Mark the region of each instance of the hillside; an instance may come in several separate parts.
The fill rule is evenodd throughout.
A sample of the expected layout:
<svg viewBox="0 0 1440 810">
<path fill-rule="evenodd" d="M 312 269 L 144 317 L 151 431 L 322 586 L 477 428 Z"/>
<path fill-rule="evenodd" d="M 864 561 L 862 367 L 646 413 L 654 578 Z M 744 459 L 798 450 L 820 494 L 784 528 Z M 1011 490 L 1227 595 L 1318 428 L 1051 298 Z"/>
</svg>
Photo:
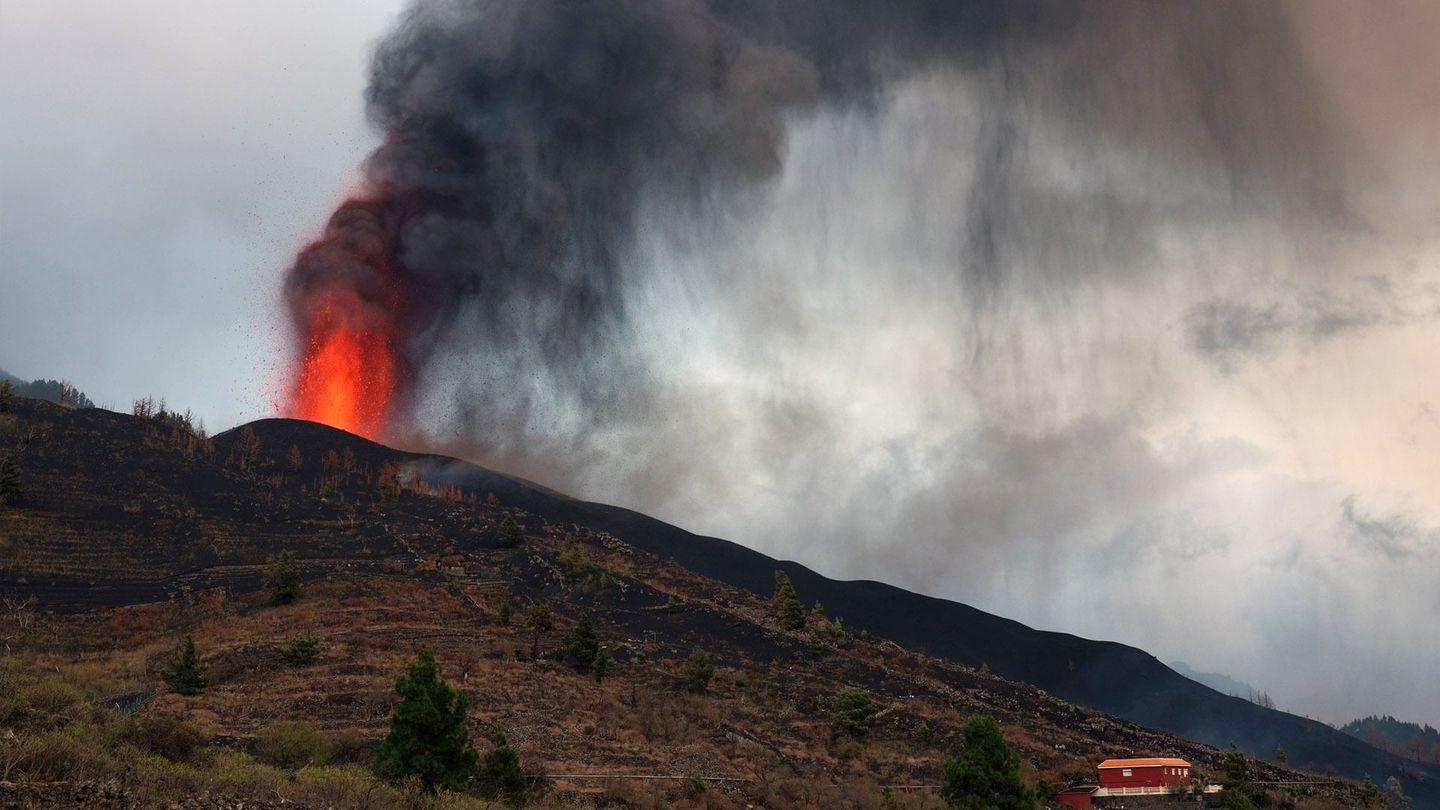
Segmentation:
<svg viewBox="0 0 1440 810">
<path fill-rule="evenodd" d="M 1431 726 L 1401 720 L 1388 716 L 1372 716 L 1354 720 L 1341 727 L 1342 731 L 1363 740 L 1372 745 L 1421 763 L 1430 762 L 1440 766 L 1440 731 Z"/>
<path fill-rule="evenodd" d="M 95 406 L 90 398 L 68 381 L 45 379 L 25 380 L 0 369 L 0 382 L 9 382 L 15 396 L 47 400 L 53 402 L 69 404 L 81 408 L 91 408 Z"/>
<path fill-rule="evenodd" d="M 995 715 L 1025 759 L 1028 779 L 1058 782 L 1108 756 L 1178 754 L 1214 774 L 1221 752 L 1193 739 L 1220 741 L 1225 734 L 1266 755 L 1282 744 L 1291 764 L 1382 779 L 1400 771 L 1395 758 L 1321 725 L 1216 693 L 1183 678 L 1134 648 L 1038 631 L 970 608 L 872 582 L 838 582 L 725 541 L 700 537 L 623 509 L 586 503 L 453 459 L 403 453 L 312 423 L 272 419 L 204 441 L 174 422 L 20 400 L 0 428 L 21 450 L 27 497 L 0 515 L 0 591 L 14 604 L 34 596 L 29 623 L 9 641 L 30 656 L 10 672 L 107 672 L 90 693 L 144 692 L 179 636 L 193 634 L 211 671 L 213 688 L 191 701 L 163 693 L 144 703 L 141 714 L 188 715 L 242 749 L 277 720 L 307 718 L 345 745 L 357 762 L 384 732 L 394 676 L 421 644 L 436 650 L 445 673 L 470 695 L 472 727 L 480 739 L 502 728 L 532 773 L 550 774 L 548 796 L 603 798 L 636 806 L 882 806 L 882 786 L 934 785 L 965 715 Z M 619 666 L 601 685 L 545 655 L 583 614 L 591 617 Z M 870 689 L 883 711 L 874 733 L 859 741 L 831 733 L 829 699 L 844 684 Z M 264 559 L 283 549 L 299 556 L 308 586 L 295 605 L 267 608 L 258 592 Z M 788 571 L 804 601 L 825 605 L 802 631 L 783 631 L 770 616 L 766 600 L 777 568 Z M 719 671 L 709 696 L 678 691 L 677 664 L 697 645 L 715 657 Z M 502 602 L 520 607 L 540 598 L 554 605 L 557 630 L 541 638 L 499 620 Z M 302 631 L 322 639 L 322 654 L 307 668 L 287 668 L 273 654 L 274 645 Z M 494 530 L 507 514 L 525 529 L 521 550 L 501 549 Z M 1407 793 L 1433 796 L 1434 773 L 1412 764 L 1407 770 Z M 615 773 L 705 777 L 699 780 L 604 780 L 594 775 Z M 1270 764 L 1255 763 L 1267 780 L 1314 780 Z M 1347 797 L 1349 787 L 1305 788 Z"/>
<path fill-rule="evenodd" d="M 1227 695 L 1248 697 L 1260 693 L 1257 689 L 1248 683 L 1240 681 L 1222 673 L 1206 672 L 1197 671 L 1182 661 L 1171 661 L 1168 666 L 1181 675 Z"/>
</svg>

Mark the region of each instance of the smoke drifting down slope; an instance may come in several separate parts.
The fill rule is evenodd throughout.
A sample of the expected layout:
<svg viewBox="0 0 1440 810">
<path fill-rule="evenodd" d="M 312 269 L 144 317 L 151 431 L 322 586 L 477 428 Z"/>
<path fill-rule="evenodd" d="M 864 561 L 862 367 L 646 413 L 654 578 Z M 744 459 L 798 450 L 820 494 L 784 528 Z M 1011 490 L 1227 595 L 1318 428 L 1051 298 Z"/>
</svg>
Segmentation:
<svg viewBox="0 0 1440 810">
<path fill-rule="evenodd" d="M 842 574 L 890 579 L 1043 624 L 1110 635 L 1114 615 L 1185 614 L 1210 607 L 1188 572 L 1285 568 L 1262 589 L 1294 600 L 1323 587 L 1366 597 L 1291 550 L 1294 535 L 1382 580 L 1389 565 L 1356 541 L 1351 498 L 1404 522 L 1404 499 L 1371 501 L 1394 484 L 1325 465 L 1272 390 L 1311 384 L 1306 367 L 1350 363 L 1325 355 L 1362 338 L 1401 369 L 1439 307 L 1426 254 L 1436 190 L 1415 187 L 1403 206 L 1377 205 L 1373 190 L 1395 180 L 1397 164 L 1380 152 L 1413 100 L 1391 85 L 1359 86 L 1380 70 L 1331 70 L 1316 49 L 1373 50 L 1339 8 L 1320 5 L 988 2 L 492 2 L 417 2 L 376 50 L 366 105 L 383 142 L 365 165 L 361 188 L 290 270 L 285 291 L 298 338 L 294 413 L 374 436 L 446 449 L 588 497 L 618 502 Z M 1433 666 L 1372 611 L 1241 633 L 1257 609 L 1214 616 L 1216 642 L 1245 663 L 1277 633 L 1315 655 L 1329 632 L 1411 672 Z M 1286 671 L 1242 671 L 1227 660 L 1196 661 L 1304 700 L 1339 700 Z M 1410 372 L 1376 384 L 1387 399 L 1356 407 L 1419 407 Z M 1094 595 L 1077 583 L 1121 565 L 1143 585 Z M 1129 629 L 1130 642 L 1175 636 L 1163 615 Z M 1401 700 L 1436 705 L 1410 680 L 1397 676 Z M 1395 61 L 1434 59 L 1396 45 Z M 1440 516 L 1418 515 L 1415 537 Z M 1337 717 L 1376 710 L 1336 705 Z M 1363 97 L 1364 127 L 1348 120 Z"/>
<path fill-rule="evenodd" d="M 875 108 L 887 87 L 924 70 L 976 71 L 1039 59 L 1087 61 L 1086 21 L 1026 3 L 851 3 L 818 11 L 808 5 L 671 2 L 418 3 L 376 54 L 368 98 L 370 118 L 386 137 L 366 166 L 364 191 L 337 211 L 321 240 L 302 253 L 289 277 L 287 292 L 305 360 L 297 388 L 300 413 L 370 433 L 409 426 L 416 395 L 454 340 L 503 369 L 502 380 L 539 378 L 539 390 L 481 394 L 475 410 L 511 412 L 523 419 L 557 392 L 595 407 L 614 403 L 616 381 L 644 384 L 645 368 L 634 364 L 625 293 L 643 278 L 622 255 L 633 244 L 642 202 L 678 206 L 682 219 L 704 223 L 777 174 L 784 160 L 788 125 L 818 109 Z M 1116 101 L 1163 113 L 1167 94 L 1177 90 L 1195 98 L 1210 130 L 1193 152 L 1172 157 L 1222 166 L 1246 183 L 1266 158 L 1295 173 L 1292 145 L 1307 128 L 1305 88 L 1286 56 L 1267 56 L 1284 26 L 1260 11 L 1261 40 L 1243 57 L 1279 87 L 1209 86 L 1234 49 L 1177 58 L 1177 81 Z M 1023 200 L 1009 177 L 1019 136 L 1003 120 L 982 146 L 991 153 L 968 211 L 956 211 L 956 227 L 968 230 L 966 254 L 952 269 L 986 293 L 1001 281 Z M 1155 14 L 1133 37 L 1180 38 L 1194 20 L 1175 11 Z M 1105 124 L 1079 106 L 1052 111 L 1087 127 Z M 1140 75 L 1149 65 L 1127 63 L 1124 49 L 1111 53 L 1116 73 Z M 1033 49 L 1059 38 L 1071 52 L 1042 58 Z M 1210 14 L 1253 25 L 1256 14 L 1221 9 Z M 1180 131 L 1125 133 L 1125 138 L 1171 138 Z M 1164 117 L 1128 116 L 1154 128 Z"/>
</svg>

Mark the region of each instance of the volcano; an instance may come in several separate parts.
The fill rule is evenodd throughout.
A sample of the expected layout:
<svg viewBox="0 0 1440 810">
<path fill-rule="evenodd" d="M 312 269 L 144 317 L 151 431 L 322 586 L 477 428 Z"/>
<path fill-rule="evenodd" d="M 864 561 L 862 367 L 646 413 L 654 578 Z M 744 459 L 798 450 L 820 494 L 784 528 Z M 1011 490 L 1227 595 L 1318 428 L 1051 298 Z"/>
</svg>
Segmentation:
<svg viewBox="0 0 1440 810">
<path fill-rule="evenodd" d="M 258 588 L 260 563 L 283 548 L 298 555 L 308 576 L 341 596 L 371 588 L 370 582 L 417 582 L 428 610 L 460 611 L 445 625 L 481 646 L 507 634 L 492 623 L 500 599 L 549 599 L 563 612 L 590 616 L 614 639 L 648 650 L 643 660 L 680 659 L 693 645 L 720 652 L 743 683 L 786 684 L 796 677 L 851 678 L 892 695 L 897 705 L 913 699 L 996 713 L 1048 742 L 1026 754 L 1056 772 L 1088 755 L 1177 755 L 1219 768 L 1219 747 L 1231 744 L 1262 760 L 1282 746 L 1292 766 L 1353 777 L 1399 775 L 1417 801 L 1440 798 L 1440 770 L 1407 762 L 1319 722 L 1222 694 L 1181 676 L 1136 647 L 1034 629 L 971 607 L 871 581 L 839 581 L 722 539 L 699 536 L 632 511 L 576 499 L 457 459 L 402 452 L 323 425 L 288 419 L 263 420 L 217 436 L 209 447 L 170 442 L 164 421 L 20 399 L 15 411 L 33 438 L 21 461 L 30 496 L 5 518 L 0 592 L 32 596 L 61 622 L 104 622 L 129 610 L 241 600 Z M 760 620 L 776 570 L 786 571 L 805 602 L 819 600 L 827 616 L 843 617 L 847 641 L 831 642 L 778 633 Z M 527 530 L 527 550 L 518 555 L 499 547 L 494 527 L 509 514 Z M 353 617 L 376 631 L 400 615 L 387 606 Z M 810 695 L 771 713 L 826 711 L 812 684 Z M 406 644 L 436 632 L 418 613 L 398 638 Z M 1276 769 L 1268 779 L 1316 779 Z M 473 576 L 484 588 L 465 591 Z"/>
</svg>

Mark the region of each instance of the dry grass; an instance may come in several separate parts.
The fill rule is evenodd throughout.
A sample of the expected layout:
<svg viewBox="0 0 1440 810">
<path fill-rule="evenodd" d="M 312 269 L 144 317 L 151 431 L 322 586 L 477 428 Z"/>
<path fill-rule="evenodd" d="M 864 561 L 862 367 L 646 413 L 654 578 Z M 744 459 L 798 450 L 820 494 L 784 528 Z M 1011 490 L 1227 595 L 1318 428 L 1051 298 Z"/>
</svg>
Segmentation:
<svg viewBox="0 0 1440 810">
<path fill-rule="evenodd" d="M 314 476 L 245 478 L 165 449 L 137 448 L 104 414 L 49 413 L 33 417 L 39 429 L 89 420 L 88 434 L 57 430 L 48 448 L 56 468 L 33 470 L 38 503 L 6 517 L 8 537 L 0 543 L 0 570 L 144 586 L 145 599 L 180 594 L 168 601 L 63 615 L 36 614 L 14 646 L 21 654 L 0 661 L 0 717 L 24 732 L 5 739 L 0 768 L 38 778 L 121 774 L 126 784 L 161 797 L 203 790 L 338 806 L 399 807 L 414 798 L 370 779 L 363 765 L 388 726 L 395 677 L 422 646 L 435 651 L 444 675 L 465 692 L 475 739 L 503 730 L 530 773 L 617 773 L 679 776 L 677 780 L 552 780 L 534 802 L 553 808 L 622 803 L 637 807 L 935 807 L 934 792 L 909 791 L 886 800 L 886 785 L 934 785 L 945 759 L 959 750 L 958 728 L 973 713 L 993 714 L 1024 758 L 1026 779 L 1058 781 L 1067 770 L 1092 768 L 1099 755 L 1128 752 L 1174 753 L 1214 773 L 1219 752 L 1092 713 L 1025 687 L 850 632 L 818 616 L 800 633 L 778 628 L 764 598 L 705 578 L 580 525 L 556 525 L 490 498 L 477 503 L 407 491 L 397 505 L 381 506 L 370 486 L 348 486 L 323 501 L 314 497 Z M 217 735 L 204 757 L 176 761 L 122 740 L 123 724 L 91 701 L 157 686 L 164 660 L 186 633 L 196 640 L 212 686 L 194 699 L 162 692 L 140 710 L 147 717 L 179 718 Z M 245 755 L 266 728 L 302 719 L 330 740 L 335 765 L 288 773 Z M 269 552 L 294 547 L 307 564 L 305 595 L 294 604 L 274 608 L 237 585 Z M 584 612 L 617 663 L 602 684 L 547 656 Z M 885 713 L 865 739 L 840 738 L 829 726 L 830 699 L 846 684 L 868 689 Z M 714 657 L 718 672 L 703 696 L 681 692 L 676 665 L 698 644 Z M 534 598 L 553 602 L 557 627 L 531 659 L 532 635 L 518 624 Z M 285 662 L 274 647 L 301 633 L 320 640 L 316 659 L 299 667 Z M 507 512 L 526 528 L 524 547 L 500 552 L 488 538 Z M 80 607 L 128 599 L 101 588 L 77 593 Z M 439 576 L 437 561 L 477 574 L 467 583 Z M 719 784 L 691 781 L 690 776 L 726 776 L 753 781 Z M 498 625 L 499 604 L 511 602 L 515 626 Z M 113 517 L 88 519 L 101 506 Z M 191 577 L 196 567 L 222 569 Z"/>
</svg>

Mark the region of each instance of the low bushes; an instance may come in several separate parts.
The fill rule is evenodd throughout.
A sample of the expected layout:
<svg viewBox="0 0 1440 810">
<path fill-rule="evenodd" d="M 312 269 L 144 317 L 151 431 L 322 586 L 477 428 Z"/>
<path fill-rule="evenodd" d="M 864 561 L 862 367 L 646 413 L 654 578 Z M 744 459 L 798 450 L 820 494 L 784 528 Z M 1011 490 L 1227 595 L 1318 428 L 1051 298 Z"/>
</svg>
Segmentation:
<svg viewBox="0 0 1440 810">
<path fill-rule="evenodd" d="M 194 762 L 199 751 L 210 744 L 212 737 L 209 731 L 192 722 L 176 717 L 161 715 L 143 715 L 126 719 L 119 728 L 118 741 L 132 745 L 138 749 L 161 756 L 173 762 Z"/>
<path fill-rule="evenodd" d="M 257 741 L 256 753 L 259 759 L 278 768 L 293 771 L 310 766 L 324 765 L 329 761 L 331 750 L 331 741 L 311 724 L 302 722 L 284 722 L 273 724 L 262 731 Z"/>
<path fill-rule="evenodd" d="M 312 635 L 300 634 L 290 638 L 284 643 L 276 647 L 276 651 L 284 661 L 293 666 L 304 666 L 314 661 L 318 654 L 319 648 L 319 639 Z"/>
<path fill-rule="evenodd" d="M 31 683 L 19 693 L 21 700 L 32 709 L 51 715 L 62 714 L 84 702 L 86 696 L 82 690 L 66 682 L 51 679 L 47 679 Z"/>
</svg>

